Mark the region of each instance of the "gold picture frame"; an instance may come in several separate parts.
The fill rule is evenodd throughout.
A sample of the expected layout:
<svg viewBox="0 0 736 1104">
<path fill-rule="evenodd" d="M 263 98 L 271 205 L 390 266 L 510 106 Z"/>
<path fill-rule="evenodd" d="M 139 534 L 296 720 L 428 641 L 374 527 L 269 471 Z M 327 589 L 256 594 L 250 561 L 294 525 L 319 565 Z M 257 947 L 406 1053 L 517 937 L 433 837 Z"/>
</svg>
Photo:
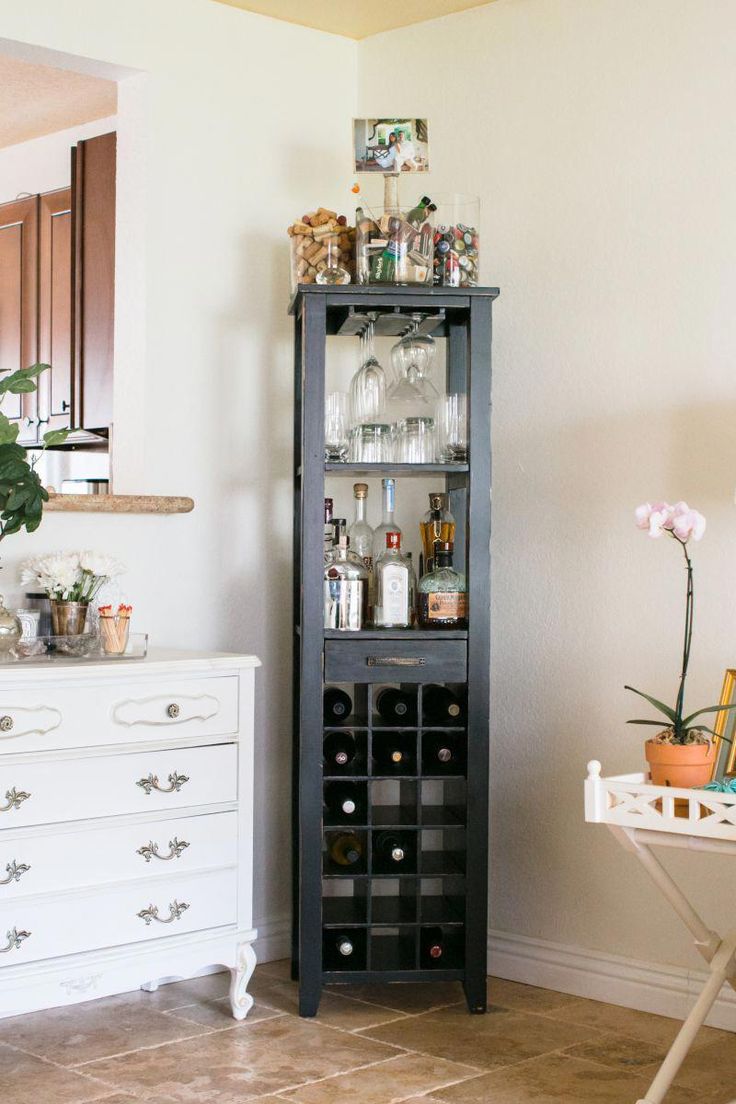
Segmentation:
<svg viewBox="0 0 736 1104">
<path fill-rule="evenodd" d="M 712 776 L 712 780 L 722 781 L 728 778 L 736 777 L 736 710 L 724 710 L 716 714 L 717 718 L 713 725 L 715 736 L 716 753 Z M 719 706 L 736 704 L 736 669 L 726 669 Z"/>
</svg>

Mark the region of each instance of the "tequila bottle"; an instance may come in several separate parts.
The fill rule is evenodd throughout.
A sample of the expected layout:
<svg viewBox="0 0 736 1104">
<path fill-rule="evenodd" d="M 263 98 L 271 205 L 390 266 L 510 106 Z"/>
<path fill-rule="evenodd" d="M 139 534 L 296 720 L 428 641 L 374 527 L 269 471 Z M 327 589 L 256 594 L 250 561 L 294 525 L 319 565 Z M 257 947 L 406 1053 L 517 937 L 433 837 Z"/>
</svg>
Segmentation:
<svg viewBox="0 0 736 1104">
<path fill-rule="evenodd" d="M 414 599 L 415 585 L 413 569 L 408 559 L 401 554 L 400 546 L 401 538 L 398 532 L 388 532 L 386 536 L 386 550 L 377 562 L 375 569 L 375 594 L 373 616 L 373 622 L 376 628 L 410 628 L 414 619 Z"/>
<path fill-rule="evenodd" d="M 402 530 L 396 522 L 394 517 L 395 509 L 395 499 L 396 481 L 392 478 L 384 478 L 382 482 L 382 517 L 381 524 L 374 530 L 373 551 L 373 563 L 375 568 L 377 559 L 386 551 L 386 535 L 390 532 L 401 534 Z"/>
</svg>

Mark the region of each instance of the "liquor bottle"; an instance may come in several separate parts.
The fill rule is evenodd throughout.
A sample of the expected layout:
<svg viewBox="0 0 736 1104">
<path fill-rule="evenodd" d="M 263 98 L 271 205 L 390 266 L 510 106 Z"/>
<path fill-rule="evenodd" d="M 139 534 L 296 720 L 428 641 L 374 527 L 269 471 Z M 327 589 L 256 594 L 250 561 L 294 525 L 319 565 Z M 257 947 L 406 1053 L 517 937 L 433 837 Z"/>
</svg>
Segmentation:
<svg viewBox="0 0 736 1104">
<path fill-rule="evenodd" d="M 416 748 L 416 740 L 415 735 L 401 732 L 393 733 L 373 733 L 373 757 L 375 765 L 374 772 L 390 775 L 409 774 L 414 771 L 414 763 Z"/>
<path fill-rule="evenodd" d="M 423 773 L 428 775 L 447 774 L 462 774 L 465 764 L 464 741 L 455 734 L 444 732 L 425 733 L 423 737 Z"/>
<path fill-rule="evenodd" d="M 325 628 L 346 631 L 356 631 L 362 629 L 367 621 L 369 574 L 361 559 L 349 551 L 349 543 L 344 520 L 340 519 L 336 525 L 337 543 L 325 564 L 323 594 Z"/>
<path fill-rule="evenodd" d="M 336 687 L 328 687 L 324 689 L 323 700 L 323 715 L 325 724 L 339 723 L 347 719 L 352 712 L 353 704 L 351 697 L 346 691 Z"/>
<path fill-rule="evenodd" d="M 363 855 L 363 846 L 359 838 L 354 833 L 331 833 L 328 837 L 328 853 L 333 862 L 341 866 L 353 866 L 360 862 Z"/>
<path fill-rule="evenodd" d="M 415 723 L 417 712 L 417 704 L 416 695 L 393 687 L 388 687 L 381 690 L 376 697 L 376 710 L 382 719 L 389 725 L 403 724 L 408 725 Z"/>
<path fill-rule="evenodd" d="M 410 628 L 414 619 L 414 604 L 415 582 L 413 569 L 410 562 L 401 553 L 401 535 L 396 532 L 387 532 L 386 537 L 386 550 L 376 563 L 375 572 L 373 623 L 376 628 Z"/>
<path fill-rule="evenodd" d="M 392 478 L 384 478 L 382 482 L 382 517 L 381 524 L 374 530 L 373 553 L 373 566 L 375 570 L 378 558 L 382 555 L 386 548 L 386 533 L 393 532 L 401 534 L 402 530 L 396 522 L 394 517 L 395 509 L 395 499 L 396 481 Z"/>
<path fill-rule="evenodd" d="M 323 755 L 325 767 L 328 772 L 331 767 L 344 767 L 350 764 L 356 756 L 356 743 L 352 732 L 334 732 L 327 735 L 323 742 Z"/>
<path fill-rule="evenodd" d="M 387 865 L 398 866 L 408 859 L 407 849 L 398 836 L 390 832 L 381 832 L 376 836 L 373 847 L 373 858 Z"/>
<path fill-rule="evenodd" d="M 420 522 L 420 532 L 422 541 L 423 557 L 423 574 L 431 573 L 434 568 L 434 546 L 436 542 L 453 543 L 455 538 L 456 522 L 448 507 L 448 496 L 443 493 L 429 493 L 429 509 Z"/>
<path fill-rule="evenodd" d="M 444 953 L 444 935 L 441 928 L 437 927 L 421 928 L 420 941 L 420 956 L 422 965 L 428 966 L 435 965 L 442 957 Z"/>
<path fill-rule="evenodd" d="M 423 196 L 415 207 L 406 214 L 405 220 L 415 226 L 420 226 L 429 216 L 429 214 L 436 210 L 436 206 L 428 196 Z"/>
<path fill-rule="evenodd" d="M 455 571 L 452 566 L 452 544 L 437 542 L 434 549 L 435 566 L 433 571 L 423 575 L 419 583 L 419 602 L 418 611 L 420 625 L 425 628 L 434 629 L 463 629 L 467 627 L 467 590 L 465 576 Z"/>
<path fill-rule="evenodd" d="M 324 804 L 333 815 L 339 817 L 343 816 L 352 817 L 356 812 L 359 806 L 360 795 L 357 786 L 353 783 L 326 783 L 324 790 Z"/>
<path fill-rule="evenodd" d="M 464 715 L 464 707 L 460 698 L 446 686 L 428 684 L 423 688 L 422 707 L 424 724 L 455 725 L 461 723 Z"/>
<path fill-rule="evenodd" d="M 324 498 L 324 549 L 325 559 L 332 552 L 334 537 L 333 510 L 333 498 Z"/>
<path fill-rule="evenodd" d="M 368 489 L 368 485 L 364 483 L 356 483 L 353 487 L 355 506 L 355 518 L 348 531 L 349 545 L 351 551 L 362 559 L 370 574 L 372 570 L 373 558 L 373 542 L 374 536 L 373 529 L 366 523 L 366 512 Z"/>
</svg>

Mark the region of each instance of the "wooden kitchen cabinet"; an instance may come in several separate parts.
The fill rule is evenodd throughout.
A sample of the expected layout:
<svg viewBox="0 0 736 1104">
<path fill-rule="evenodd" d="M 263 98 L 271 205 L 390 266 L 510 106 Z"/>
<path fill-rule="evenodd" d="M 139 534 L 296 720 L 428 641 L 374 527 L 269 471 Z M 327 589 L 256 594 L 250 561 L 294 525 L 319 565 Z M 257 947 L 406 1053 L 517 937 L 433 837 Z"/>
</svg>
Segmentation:
<svg viewBox="0 0 736 1104">
<path fill-rule="evenodd" d="M 34 196 L 0 205 L 0 369 L 4 373 L 15 371 L 38 361 L 38 197 Z M 2 409 L 7 416 L 21 424 L 19 439 L 22 443 L 36 440 L 37 427 L 35 422 L 36 410 L 35 395 L 9 395 L 4 398 Z"/>
<path fill-rule="evenodd" d="M 39 199 L 39 267 L 38 288 L 39 360 L 51 365 L 51 369 L 40 377 L 37 399 L 38 432 L 67 427 L 70 423 L 72 391 L 71 386 L 71 190 L 67 188 L 41 195 Z"/>
</svg>

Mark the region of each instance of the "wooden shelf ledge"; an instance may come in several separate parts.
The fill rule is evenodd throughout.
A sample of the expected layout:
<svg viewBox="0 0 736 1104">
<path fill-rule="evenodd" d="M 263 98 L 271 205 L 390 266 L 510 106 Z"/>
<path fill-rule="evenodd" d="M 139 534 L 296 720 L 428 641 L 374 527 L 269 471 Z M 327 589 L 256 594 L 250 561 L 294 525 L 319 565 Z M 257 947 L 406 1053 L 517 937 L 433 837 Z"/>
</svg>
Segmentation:
<svg viewBox="0 0 736 1104">
<path fill-rule="evenodd" d="M 138 513 L 160 514 L 187 513 L 193 510 L 194 502 L 192 498 L 184 496 L 130 495 L 105 494 L 99 495 L 83 495 L 50 493 L 49 501 L 44 505 L 44 512 L 121 513 L 125 514 Z"/>
</svg>

